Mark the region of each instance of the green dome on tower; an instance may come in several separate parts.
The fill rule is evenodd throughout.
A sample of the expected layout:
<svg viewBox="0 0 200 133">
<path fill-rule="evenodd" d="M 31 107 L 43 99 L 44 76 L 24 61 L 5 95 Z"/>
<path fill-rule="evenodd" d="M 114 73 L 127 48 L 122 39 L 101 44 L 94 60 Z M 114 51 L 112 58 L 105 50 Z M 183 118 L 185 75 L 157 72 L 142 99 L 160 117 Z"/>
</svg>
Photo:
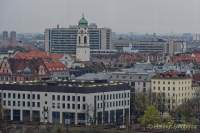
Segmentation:
<svg viewBox="0 0 200 133">
<path fill-rule="evenodd" d="M 85 18 L 83 14 L 82 17 L 79 21 L 78 26 L 80 27 L 84 27 L 82 28 L 88 27 L 88 22 Z"/>
</svg>

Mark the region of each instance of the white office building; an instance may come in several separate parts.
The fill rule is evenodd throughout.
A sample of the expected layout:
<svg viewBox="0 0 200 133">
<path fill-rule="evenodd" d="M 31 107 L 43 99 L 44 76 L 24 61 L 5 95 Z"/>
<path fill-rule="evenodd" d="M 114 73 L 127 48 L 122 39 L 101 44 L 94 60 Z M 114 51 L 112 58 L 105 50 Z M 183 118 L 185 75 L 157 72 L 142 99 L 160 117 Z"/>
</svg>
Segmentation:
<svg viewBox="0 0 200 133">
<path fill-rule="evenodd" d="M 79 21 L 78 25 L 72 26 L 67 27 L 69 28 L 65 28 L 57 26 L 56 28 L 49 28 L 45 29 L 45 34 L 44 32 L 45 38 L 45 51 L 52 53 L 59 53 L 72 54 L 76 54 L 77 42 L 78 31 L 80 26 L 83 21 L 87 23 L 86 29 L 87 27 L 88 29 L 89 41 L 88 43 L 91 50 L 90 52 L 92 52 L 94 50 L 112 50 L 112 46 L 111 37 L 112 30 L 108 28 L 98 28 L 96 24 L 93 23 L 89 24 L 88 25 L 88 21 L 82 15 L 82 17 Z"/>
<path fill-rule="evenodd" d="M 116 84 L 109 84 L 97 83 L 99 84 L 92 83 L 88 84 L 82 83 L 71 84 L 53 85 L 30 85 L 8 84 L 0 85 L 0 100 L 4 110 L 4 119 L 13 121 L 22 122 L 32 121 L 43 122 L 73 124 L 77 125 L 78 124 L 116 124 L 121 125 L 130 120 L 130 87 L 126 84 L 114 83 Z"/>
</svg>

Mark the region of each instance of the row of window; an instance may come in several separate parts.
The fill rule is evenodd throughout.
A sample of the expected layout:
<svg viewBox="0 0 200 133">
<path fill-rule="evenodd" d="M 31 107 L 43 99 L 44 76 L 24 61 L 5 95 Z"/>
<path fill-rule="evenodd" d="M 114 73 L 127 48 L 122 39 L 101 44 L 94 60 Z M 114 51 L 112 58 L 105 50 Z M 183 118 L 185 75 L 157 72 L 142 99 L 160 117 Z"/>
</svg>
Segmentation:
<svg viewBox="0 0 200 133">
<path fill-rule="evenodd" d="M 40 107 L 40 102 L 31 102 L 27 101 L 29 102 L 21 101 L 23 102 L 19 101 L 5 101 L 4 99 L 3 104 L 4 106 L 8 106 L 21 107 Z"/>
<path fill-rule="evenodd" d="M 166 82 L 168 81 L 164 82 L 166 81 L 162 81 L 162 85 L 163 84 L 165 84 L 167 82 L 168 85 L 172 84 L 175 85 L 175 82 L 173 81 L 174 82 L 170 81 Z M 180 81 L 177 83 L 182 84 L 188 84 L 186 83 L 190 84 L 192 82 L 188 81 L 181 81 L 183 82 Z M 156 84 L 156 82 L 159 84 L 161 83 L 161 81 L 157 81 L 153 81 L 153 84 Z"/>
<path fill-rule="evenodd" d="M 125 98 L 129 98 L 129 93 L 119 93 L 115 94 L 111 94 L 103 95 L 98 96 L 100 95 L 95 96 L 95 98 L 97 101 L 100 100 L 107 100 L 118 99 Z"/>
<path fill-rule="evenodd" d="M 97 106 L 98 109 L 102 108 L 106 108 L 105 107 L 107 108 L 112 107 L 125 106 L 129 105 L 129 100 L 126 100 L 122 101 L 118 101 L 108 102 L 104 103 L 104 107 L 103 107 L 103 103 L 98 103 Z"/>
<path fill-rule="evenodd" d="M 170 88 L 172 87 L 167 87 L 167 89 L 164 87 L 162 89 L 164 92 L 166 90 L 170 91 L 172 89 L 174 91 L 177 89 L 174 87 Z M 190 87 L 181 87 L 183 88 L 179 87 L 178 89 L 180 92 L 180 90 L 184 91 L 182 90 L 188 90 L 186 89 L 190 90 L 192 88 Z M 156 87 L 154 85 L 153 89 L 156 90 Z M 161 90 L 161 87 L 158 87 L 158 90 Z"/>
<path fill-rule="evenodd" d="M 67 103 L 69 104 L 61 103 L 63 104 L 57 103 L 57 106 L 56 103 L 52 103 L 52 108 L 54 108 L 61 109 L 59 108 L 66 109 L 76 109 L 75 106 L 75 104 L 71 104 Z M 77 104 L 77 109 L 80 110 L 81 108 L 81 104 Z M 86 104 L 82 104 L 82 109 L 85 110 L 86 108 Z"/>
<path fill-rule="evenodd" d="M 3 93 L 3 98 L 8 98 L 19 99 L 23 98 L 21 99 L 32 99 L 30 98 L 40 100 L 40 94 L 23 94 L 17 93 L 19 94 L 15 93 Z"/>
<path fill-rule="evenodd" d="M 59 95 L 55 96 L 57 95 L 52 95 L 52 100 L 55 101 L 53 100 L 61 101 L 59 100 L 66 101 L 75 101 L 76 100 L 76 96 L 63 96 L 65 95 L 61 96 Z M 84 103 L 86 101 L 86 97 L 84 96 L 80 97 L 82 96 L 77 96 L 77 101 L 81 102 L 79 101 L 81 101 L 81 98 Z"/>
<path fill-rule="evenodd" d="M 175 95 L 175 93 L 158 93 L 157 96 L 160 96 L 165 97 L 167 95 L 168 96 L 172 95 L 171 96 L 175 97 L 176 96 L 180 96 L 178 97 L 183 96 L 190 96 L 190 94 L 193 96 L 195 96 L 195 93 L 191 93 L 189 92 L 187 93 L 179 93 Z"/>
</svg>

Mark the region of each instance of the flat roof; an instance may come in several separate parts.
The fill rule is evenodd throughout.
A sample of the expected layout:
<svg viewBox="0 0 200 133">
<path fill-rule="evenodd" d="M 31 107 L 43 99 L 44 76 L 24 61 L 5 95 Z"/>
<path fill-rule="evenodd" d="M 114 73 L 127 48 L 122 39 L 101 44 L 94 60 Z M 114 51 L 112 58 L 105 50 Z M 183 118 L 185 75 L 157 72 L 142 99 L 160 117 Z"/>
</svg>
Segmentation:
<svg viewBox="0 0 200 133">
<path fill-rule="evenodd" d="M 120 84 L 111 84 L 113 85 L 106 84 L 102 85 L 84 86 L 70 86 L 69 84 L 67 85 L 34 85 L 26 84 L 28 85 L 12 84 L 0 84 L 0 90 L 15 91 L 24 91 L 41 92 L 47 92 L 64 93 L 91 93 L 106 92 L 115 91 L 130 90 L 130 86 L 128 84 L 122 83 L 118 83 Z"/>
</svg>

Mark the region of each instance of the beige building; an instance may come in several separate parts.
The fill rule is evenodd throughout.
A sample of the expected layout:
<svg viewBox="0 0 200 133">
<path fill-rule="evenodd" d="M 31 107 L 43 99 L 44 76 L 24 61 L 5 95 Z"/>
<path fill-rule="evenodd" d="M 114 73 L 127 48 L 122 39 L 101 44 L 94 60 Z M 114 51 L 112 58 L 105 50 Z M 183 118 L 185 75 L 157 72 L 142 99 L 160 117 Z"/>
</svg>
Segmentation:
<svg viewBox="0 0 200 133">
<path fill-rule="evenodd" d="M 192 84 L 192 78 L 186 74 L 173 72 L 164 72 L 166 73 L 158 74 L 151 79 L 151 97 L 153 104 L 155 104 L 158 108 L 159 110 L 164 112 L 173 110 L 178 106 L 195 96 L 195 89 L 193 89 Z"/>
</svg>

